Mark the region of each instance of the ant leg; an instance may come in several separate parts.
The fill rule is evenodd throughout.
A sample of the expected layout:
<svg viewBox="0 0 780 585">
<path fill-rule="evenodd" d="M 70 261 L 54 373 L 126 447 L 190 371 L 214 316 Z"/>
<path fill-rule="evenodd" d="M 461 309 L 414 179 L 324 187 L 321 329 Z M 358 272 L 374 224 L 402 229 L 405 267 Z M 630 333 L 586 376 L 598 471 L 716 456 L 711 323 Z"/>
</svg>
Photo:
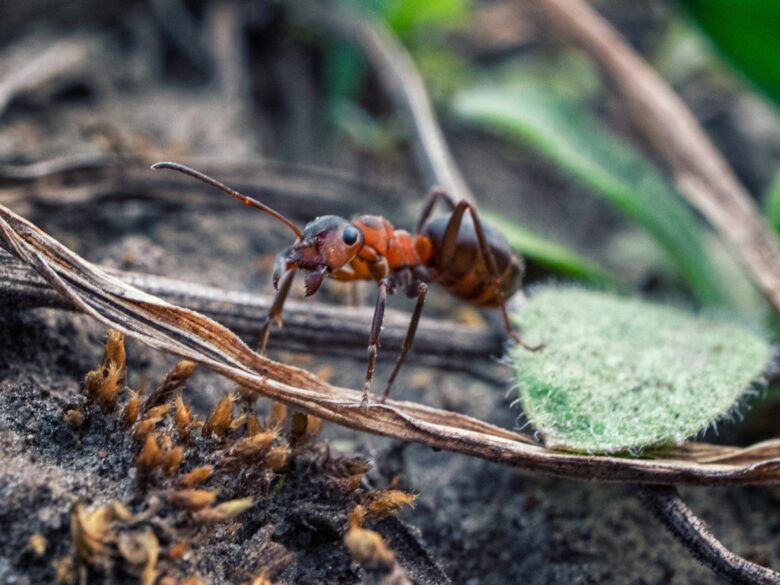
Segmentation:
<svg viewBox="0 0 780 585">
<path fill-rule="evenodd" d="M 385 403 L 391 388 L 400 370 L 402 364 L 408 352 L 412 347 L 414 339 L 428 290 L 428 285 L 424 283 L 419 283 L 417 291 L 417 300 L 403 344 L 402 349 L 389 378 L 381 398 L 381 403 Z"/>
<path fill-rule="evenodd" d="M 388 280 L 385 278 L 378 283 L 378 292 L 370 335 L 368 350 L 368 362 L 361 404 L 362 408 L 367 408 L 369 400 L 369 395 L 374 373 L 378 348 L 378 342 L 384 315 L 388 288 L 389 284 Z"/>
<path fill-rule="evenodd" d="M 492 250 L 487 242 L 481 220 L 475 207 L 468 202 L 462 201 L 457 204 L 445 231 L 442 246 L 441 263 L 444 267 L 451 261 L 457 246 L 457 239 L 465 212 L 469 212 L 472 219 L 479 246 L 480 251 L 493 280 L 493 284 L 499 297 L 499 302 L 505 328 L 508 335 L 519 345 L 529 351 L 538 351 L 544 348 L 543 344 L 532 346 L 526 344 L 518 333 L 513 329 L 506 306 L 506 300 L 500 288 L 501 275 Z"/>
<path fill-rule="evenodd" d="M 270 327 L 272 323 L 276 323 L 277 327 L 282 328 L 282 315 L 283 307 L 292 285 L 295 275 L 295 270 L 291 269 L 286 272 L 282 278 L 265 322 L 261 331 L 260 342 L 259 341 L 258 351 L 261 355 L 265 354 L 270 334 Z"/>
<path fill-rule="evenodd" d="M 420 215 L 416 229 L 416 233 L 420 233 L 425 223 L 430 216 L 437 202 L 441 200 L 445 202 L 451 211 L 455 209 L 456 205 L 454 201 L 442 187 L 435 186 L 430 191 Z"/>
<path fill-rule="evenodd" d="M 505 328 L 508 334 L 516 343 L 527 351 L 536 352 L 541 350 L 544 348 L 544 344 L 540 343 L 536 345 L 529 345 L 524 341 L 520 335 L 512 326 L 506 305 L 506 301 L 502 298 L 500 308 Z"/>
</svg>

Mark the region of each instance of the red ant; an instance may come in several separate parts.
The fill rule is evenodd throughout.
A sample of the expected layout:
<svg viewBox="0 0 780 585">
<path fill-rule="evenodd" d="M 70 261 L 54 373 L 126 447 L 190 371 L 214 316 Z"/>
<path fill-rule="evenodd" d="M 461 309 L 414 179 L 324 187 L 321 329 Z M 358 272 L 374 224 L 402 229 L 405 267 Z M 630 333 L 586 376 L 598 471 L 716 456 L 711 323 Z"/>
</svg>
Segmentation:
<svg viewBox="0 0 780 585">
<path fill-rule="evenodd" d="M 382 325 L 387 295 L 401 288 L 408 297 L 417 299 L 402 349 L 382 395 L 381 402 L 385 401 L 407 353 L 411 349 L 429 285 L 435 282 L 456 297 L 473 305 L 500 309 L 507 333 L 526 350 L 537 351 L 543 346 L 527 346 L 512 328 L 505 302 L 519 289 L 524 263 L 512 250 L 503 235 L 482 224 L 475 207 L 466 201 L 456 203 L 440 188 L 432 190 L 422 211 L 415 234 L 395 229 L 385 217 L 362 214 L 351 221 L 332 215 L 319 217 L 307 224 L 302 231 L 284 216 L 265 205 L 232 189 L 201 172 L 174 162 L 157 162 L 151 169 L 172 169 L 193 177 L 216 188 L 246 205 L 261 210 L 289 227 L 296 237 L 295 243 L 277 256 L 273 279 L 277 292 L 262 330 L 259 351 L 265 353 L 272 321 L 281 327 L 282 310 L 297 269 L 305 270 L 305 295 L 310 296 L 316 293 L 326 277 L 341 281 L 373 280 L 378 283 L 378 294 L 368 345 L 368 363 L 363 392 L 362 406 L 367 407 L 376 362 L 378 341 Z M 428 220 L 435 206 L 440 200 L 450 208 L 450 216 Z M 472 221 L 463 221 L 467 211 Z"/>
</svg>

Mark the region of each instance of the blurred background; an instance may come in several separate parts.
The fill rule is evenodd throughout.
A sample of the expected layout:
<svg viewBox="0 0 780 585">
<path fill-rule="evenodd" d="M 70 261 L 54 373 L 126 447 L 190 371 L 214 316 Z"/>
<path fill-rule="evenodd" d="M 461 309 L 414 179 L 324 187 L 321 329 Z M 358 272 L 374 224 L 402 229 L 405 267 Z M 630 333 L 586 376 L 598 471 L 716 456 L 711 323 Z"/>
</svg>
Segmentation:
<svg viewBox="0 0 780 585">
<path fill-rule="evenodd" d="M 0 159 L 8 166 L 70 156 L 114 172 L 114 182 L 103 187 L 104 195 L 155 199 L 121 178 L 121 169 L 160 159 L 200 158 L 216 170 L 229 163 L 220 177 L 251 176 L 260 189 L 288 188 L 292 177 L 314 190 L 319 179 L 298 172 L 342 174 L 344 182 L 362 180 L 366 186 L 349 195 L 330 193 L 319 207 L 300 206 L 300 199 L 270 195 L 273 203 L 302 223 L 317 213 L 384 212 L 398 226 L 407 226 L 431 181 L 409 151 L 414 133 L 348 27 L 358 14 L 369 15 L 393 33 L 411 53 L 428 88 L 456 160 L 483 209 L 530 260 L 529 282 L 551 274 L 689 300 L 696 305 L 714 305 L 762 320 L 763 306 L 708 230 L 681 199 L 660 160 L 637 135 L 624 108 L 590 59 L 555 35 L 527 3 L 460 0 L 356 0 L 340 4 L 338 13 L 325 3 L 287 2 L 195 2 L 156 0 L 145 2 L 5 2 L 1 9 Z M 597 7 L 680 94 L 771 219 L 780 225 L 780 197 L 776 177 L 780 155 L 776 99 L 780 99 L 777 58 L 779 8 L 769 0 L 744 2 L 737 9 L 727 2 L 650 2 L 639 6 L 618 0 L 597 2 Z M 143 220 L 147 235 L 168 219 L 152 203 L 137 212 L 148 215 L 120 227 L 131 231 Z M 257 230 L 280 233 L 280 228 L 259 217 L 252 219 Z M 261 164 L 278 163 L 273 179 Z M 235 283 L 249 285 L 246 269 Z"/>
<path fill-rule="evenodd" d="M 147 170 L 156 159 L 186 162 L 263 201 L 302 225 L 319 214 L 382 213 L 397 227 L 410 229 L 432 181 L 420 159 L 408 118 L 350 27 L 366 20 L 387 31 L 408 50 L 425 83 L 454 158 L 486 218 L 502 230 L 527 261 L 526 287 L 564 279 L 726 314 L 776 336 L 777 320 L 741 268 L 678 191 L 663 160 L 638 134 L 627 111 L 595 63 L 555 33 L 528 2 L 517 0 L 345 0 L 335 3 L 257 0 L 29 0 L 0 2 L 0 200 L 90 260 L 113 268 L 168 276 L 233 290 L 269 293 L 274 256 L 290 242 L 287 228 L 185 178 Z M 367 454 L 422 494 L 418 508 L 410 517 L 454 582 L 476 585 L 522 577 L 527 583 L 706 583 L 711 579 L 620 490 L 526 476 L 455 456 L 444 458 L 414 446 L 401 455 L 396 445 L 329 430 L 334 449 Z M 776 229 L 780 229 L 780 6 L 776 0 L 597 1 L 591 3 L 682 97 Z M 737 489 L 728 493 L 696 491 L 690 497 L 727 542 L 758 562 L 779 561 L 780 543 L 768 518 L 778 512 L 774 494 Z M 409 368 L 398 394 L 512 426 L 517 415 L 502 399 L 507 387 L 425 368 Z M 743 422 L 710 439 L 744 443 L 778 435 L 780 404 L 771 387 Z M 364 364 L 272 350 L 273 356 L 314 370 L 340 384 L 357 388 Z M 437 292 L 430 297 L 428 314 L 474 326 L 489 318 Z M 204 408 L 216 401 L 225 384 L 206 374 L 196 393 Z M 622 565 L 603 560 L 602 555 L 628 539 L 636 543 Z M 335 283 L 324 287 L 319 299 L 346 304 L 348 289 Z M 164 367 L 157 357 L 137 346 L 139 370 Z M 372 304 L 375 288 L 370 282 L 360 291 L 364 304 Z M 744 512 L 750 505 L 761 511 L 758 528 Z M 478 478 L 486 473 L 497 479 L 488 494 Z M 405 299 L 393 299 L 395 308 L 409 308 Z M 78 352 L 97 351 L 85 341 Z"/>
</svg>

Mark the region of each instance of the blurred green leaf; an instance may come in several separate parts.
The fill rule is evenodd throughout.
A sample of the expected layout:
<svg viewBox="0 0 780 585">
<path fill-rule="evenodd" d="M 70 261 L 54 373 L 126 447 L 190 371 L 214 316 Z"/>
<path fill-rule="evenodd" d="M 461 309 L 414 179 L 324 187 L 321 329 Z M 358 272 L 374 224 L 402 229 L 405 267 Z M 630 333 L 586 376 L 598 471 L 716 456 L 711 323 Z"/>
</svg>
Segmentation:
<svg viewBox="0 0 780 585">
<path fill-rule="evenodd" d="M 682 4 L 727 60 L 740 71 L 777 104 L 780 104 L 780 0 L 680 0 Z"/>
<path fill-rule="evenodd" d="M 337 116 L 344 102 L 351 102 L 354 98 L 367 66 L 366 60 L 360 48 L 351 43 L 335 39 L 330 41 L 325 53 L 325 93 L 329 114 L 332 119 Z"/>
<path fill-rule="evenodd" d="M 501 86 L 481 86 L 459 93 L 454 102 L 454 109 L 461 117 L 504 136 L 520 141 L 536 150 L 626 214 L 649 232 L 669 255 L 680 274 L 696 297 L 704 304 L 730 305 L 731 301 L 727 287 L 719 281 L 712 260 L 704 243 L 704 230 L 673 188 L 667 183 L 657 170 L 626 142 L 606 129 L 579 103 L 564 98 L 543 84 L 532 80 Z"/>
<path fill-rule="evenodd" d="M 329 121 L 338 127 L 340 123 L 339 116 L 344 112 L 344 108 L 354 104 L 357 93 L 368 69 L 368 62 L 362 50 L 358 44 L 344 39 L 338 36 L 334 36 L 328 39 L 324 52 L 325 56 L 324 71 L 325 92 Z M 382 19 L 388 4 L 388 0 L 340 0 L 341 4 L 349 9 L 356 10 L 371 17 Z"/>
<path fill-rule="evenodd" d="M 470 0 L 426 0 L 422 3 L 418 0 L 388 0 L 384 12 L 384 17 L 387 23 L 399 37 L 403 37 L 424 27 L 427 33 L 431 27 L 437 28 L 450 26 L 461 22 L 467 17 L 470 7 Z"/>
<path fill-rule="evenodd" d="M 537 234 L 504 217 L 488 212 L 480 211 L 480 215 L 491 225 L 503 233 L 510 245 L 516 252 L 538 264 L 554 272 L 603 287 L 617 287 L 618 279 L 595 262 L 582 256 L 562 245 Z"/>
<path fill-rule="evenodd" d="M 775 177 L 772 185 L 765 199 L 765 204 L 766 214 L 772 227 L 776 233 L 780 235 L 780 170 Z"/>
<path fill-rule="evenodd" d="M 402 129 L 396 125 L 394 120 L 386 121 L 381 121 L 372 117 L 353 101 L 343 100 L 333 111 L 333 123 L 340 130 L 357 146 L 368 151 L 385 151 L 391 148 L 401 141 L 402 135 Z"/>
<path fill-rule="evenodd" d="M 461 83 L 468 70 L 465 59 L 452 52 L 441 48 L 439 32 L 466 20 L 470 9 L 470 0 L 429 0 L 422 2 L 415 0 L 339 0 L 343 5 L 349 9 L 384 22 L 414 52 L 421 70 L 437 82 L 434 89 L 441 93 L 448 93 Z M 357 94 L 369 68 L 368 63 L 359 45 L 336 37 L 329 40 L 325 52 L 325 93 L 329 117 L 334 126 L 343 130 L 348 129 L 352 138 L 370 138 L 369 143 L 375 144 L 381 141 L 367 135 L 381 131 L 379 124 L 373 129 L 367 128 L 372 122 L 367 118 L 363 119 L 356 125 L 357 118 L 354 114 L 359 107 L 356 102 Z"/>
</svg>

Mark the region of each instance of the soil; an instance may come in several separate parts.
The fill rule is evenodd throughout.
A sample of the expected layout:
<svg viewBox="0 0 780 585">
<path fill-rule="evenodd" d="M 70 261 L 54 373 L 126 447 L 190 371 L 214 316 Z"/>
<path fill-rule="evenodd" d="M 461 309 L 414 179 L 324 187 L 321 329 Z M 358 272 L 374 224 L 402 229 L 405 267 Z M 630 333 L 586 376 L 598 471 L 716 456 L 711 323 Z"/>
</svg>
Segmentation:
<svg viewBox="0 0 780 585">
<path fill-rule="evenodd" d="M 631 487 L 575 482 L 539 476 L 460 456 L 362 435 L 327 424 L 321 442 L 293 461 L 278 493 L 258 479 L 231 477 L 219 485 L 225 498 L 250 493 L 257 500 L 235 528 L 217 528 L 179 567 L 181 574 L 200 574 L 207 583 L 244 583 L 275 559 L 287 559 L 272 574 L 281 583 L 357 583 L 366 578 L 342 544 L 347 516 L 361 494 L 396 482 L 419 496 L 414 508 L 375 524 L 414 583 L 505 584 L 695 585 L 715 582 L 641 505 Z M 188 155 L 283 159 L 337 168 L 411 194 L 397 203 L 397 222 L 411 218 L 426 187 L 419 184 L 411 158 L 403 147 L 373 152 L 323 132 L 316 119 L 322 107 L 321 44 L 285 22 L 274 2 L 241 9 L 253 53 L 245 72 L 215 80 L 186 54 L 143 3 L 129 3 L 106 16 L 102 10 L 82 20 L 50 14 L 24 15 L 25 25 L 0 45 L 0 65 L 28 42 L 28 51 L 72 35 L 97 48 L 89 66 L 33 92 L 20 92 L 0 116 L 0 163 L 22 163 L 75 153 L 130 152 L 153 159 Z M 56 310 L 0 310 L 0 583 L 24 585 L 53 582 L 55 561 L 70 555 L 70 510 L 78 501 L 90 506 L 119 499 L 139 511 L 159 494 L 136 478 L 132 439 L 116 417 L 91 410 L 83 427 L 75 431 L 63 418 L 64 411 L 80 404 L 83 376 L 99 363 L 106 331 L 86 317 Z M 106 265 L 175 277 L 236 290 L 270 292 L 268 261 L 289 239 L 284 227 L 235 207 L 208 211 L 129 197 L 104 204 L 27 204 L 24 216 L 90 260 Z M 446 130 L 457 159 L 484 208 L 525 218 L 527 225 L 602 260 L 613 237 L 628 227 L 621 217 L 534 156 L 448 122 Z M 780 567 L 780 494 L 770 489 L 690 489 L 682 490 L 686 500 L 731 550 L 763 565 Z M 516 425 L 520 412 L 512 404 L 511 383 L 495 385 L 463 375 L 409 366 L 396 384 L 397 396 L 464 412 L 507 427 Z M 735 137 L 751 146 L 725 150 L 749 186 L 766 186 L 780 149 L 761 132 L 747 135 L 736 130 L 744 100 L 734 88 L 723 94 L 716 114 L 704 120 L 721 145 Z M 650 52 L 671 15 L 657 2 L 643 20 L 612 1 L 605 8 L 641 50 Z M 273 352 L 270 356 L 328 374 L 334 383 L 357 388 L 363 373 L 363 362 Z M 175 361 L 128 339 L 130 386 L 155 386 Z M 230 382 L 200 370 L 187 385 L 185 397 L 202 416 L 232 389 Z M 356 456 L 374 464 L 357 494 L 337 489 L 328 478 L 328 465 Z M 434 293 L 430 303 L 433 315 L 474 319 L 442 293 Z M 219 3 L 191 3 L 205 31 L 219 21 Z M 98 583 L 130 583 L 128 575 L 109 570 L 90 575 Z M 188 452 L 187 467 L 195 465 L 213 448 L 200 440 Z M 219 65 L 231 48 L 207 43 L 200 47 Z M 47 538 L 46 552 L 37 556 L 28 542 L 37 533 Z M 292 204 L 280 210 L 298 221 L 308 220 L 307 211 Z M 604 114 L 620 130 L 623 113 L 608 105 Z M 547 278 L 546 272 L 533 264 L 528 272 L 531 284 Z M 703 94 L 682 86 L 698 114 Z M 336 285 L 319 294 L 343 303 L 343 291 Z M 351 202 L 356 213 L 371 210 L 368 192 L 364 200 Z M 743 438 L 752 431 L 735 424 L 734 437 Z M 31 192 L 52 184 L 23 184 Z M 364 94 L 377 94 L 369 77 Z M 380 381 L 390 373 L 383 364 L 377 374 Z M 362 289 L 368 304 L 374 290 Z M 213 30 L 206 39 L 224 38 Z"/>
</svg>

